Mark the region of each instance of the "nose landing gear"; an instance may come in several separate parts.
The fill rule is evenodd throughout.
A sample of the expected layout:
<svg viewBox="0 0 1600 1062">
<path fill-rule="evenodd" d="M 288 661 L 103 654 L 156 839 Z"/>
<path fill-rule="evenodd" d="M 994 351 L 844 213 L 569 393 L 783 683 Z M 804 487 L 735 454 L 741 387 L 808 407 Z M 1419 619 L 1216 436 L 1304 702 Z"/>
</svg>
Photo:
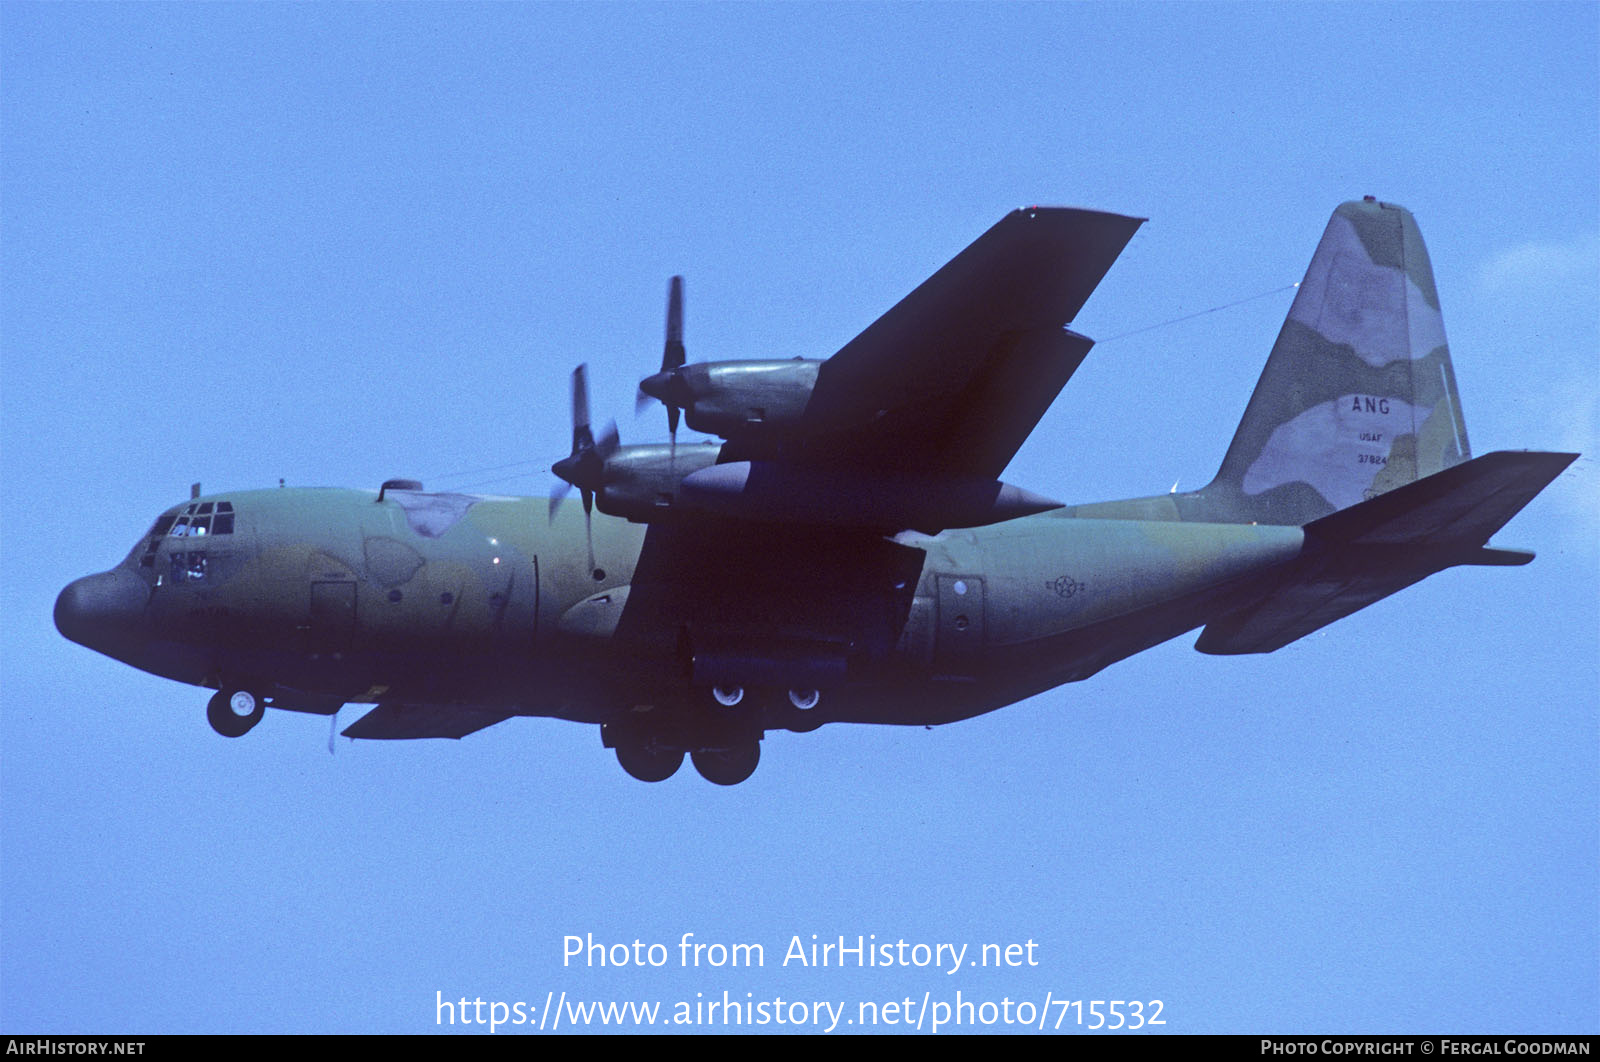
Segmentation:
<svg viewBox="0 0 1600 1062">
<path fill-rule="evenodd" d="M 207 720 L 216 732 L 225 737 L 236 738 L 244 735 L 256 726 L 264 716 L 265 704 L 260 696 L 248 690 L 224 688 L 210 698 L 207 708 Z"/>
</svg>

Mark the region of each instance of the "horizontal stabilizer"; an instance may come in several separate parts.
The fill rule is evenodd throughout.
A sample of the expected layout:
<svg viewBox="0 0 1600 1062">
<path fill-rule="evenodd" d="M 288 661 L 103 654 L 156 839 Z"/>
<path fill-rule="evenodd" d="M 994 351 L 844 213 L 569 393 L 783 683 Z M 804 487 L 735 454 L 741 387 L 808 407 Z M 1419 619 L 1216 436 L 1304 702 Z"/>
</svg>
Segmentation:
<svg viewBox="0 0 1600 1062">
<path fill-rule="evenodd" d="M 1351 545 L 1393 545 L 1457 543 L 1482 544 L 1562 472 L 1578 455 L 1561 453 L 1500 451 L 1482 456 L 1311 523 L 1305 528 L 1309 537 Z"/>
<path fill-rule="evenodd" d="M 1271 652 L 1445 568 L 1457 565 L 1517 565 L 1532 560 L 1530 552 L 1485 548 L 1486 539 L 1506 523 L 1577 457 L 1575 453 L 1497 452 L 1473 459 L 1306 525 L 1307 550 L 1291 564 L 1267 577 L 1262 595 L 1208 624 L 1196 644 L 1196 649 L 1214 655 Z"/>
<path fill-rule="evenodd" d="M 371 710 L 341 733 L 350 738 L 386 740 L 433 738 L 459 738 L 511 718 L 509 713 L 423 705 L 384 703 Z"/>
</svg>

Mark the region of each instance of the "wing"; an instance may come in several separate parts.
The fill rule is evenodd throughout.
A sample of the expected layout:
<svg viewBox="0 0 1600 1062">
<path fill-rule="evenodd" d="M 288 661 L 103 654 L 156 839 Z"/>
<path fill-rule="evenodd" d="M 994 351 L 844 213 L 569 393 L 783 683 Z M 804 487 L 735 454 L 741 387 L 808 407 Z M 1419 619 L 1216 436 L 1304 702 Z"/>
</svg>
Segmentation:
<svg viewBox="0 0 1600 1062">
<path fill-rule="evenodd" d="M 459 738 L 511 718 L 509 713 L 385 702 L 374 708 L 341 732 L 344 737 L 365 739 L 394 740 L 429 738 Z"/>
<path fill-rule="evenodd" d="M 1093 341 L 1066 329 L 1144 219 L 1072 208 L 1029 208 L 1009 214 L 824 363 L 784 460 L 828 464 L 844 461 L 861 471 L 903 476 L 990 479 L 997 478 L 1091 347 Z"/>
<path fill-rule="evenodd" d="M 863 659 L 881 659 L 890 653 L 909 613 L 924 560 L 924 552 L 889 541 L 873 531 L 858 528 L 755 522 L 696 512 L 677 520 L 650 524 L 615 635 L 648 656 L 676 659 L 704 681 L 758 682 L 761 672 L 808 673 L 814 685 Z"/>
<path fill-rule="evenodd" d="M 1054 506 L 1045 499 L 1007 498 L 998 476 L 1093 343 L 1065 330 L 1143 220 L 1084 210 L 1030 208 L 1007 216 L 819 367 L 802 412 L 779 431 L 735 432 L 713 466 L 687 475 L 681 485 L 698 506 L 650 526 L 616 634 L 646 656 L 672 660 L 698 684 L 821 685 L 846 673 L 865 674 L 886 661 L 907 621 L 925 554 L 881 537 L 886 529 L 976 526 L 1010 504 L 1028 512 Z"/>
</svg>

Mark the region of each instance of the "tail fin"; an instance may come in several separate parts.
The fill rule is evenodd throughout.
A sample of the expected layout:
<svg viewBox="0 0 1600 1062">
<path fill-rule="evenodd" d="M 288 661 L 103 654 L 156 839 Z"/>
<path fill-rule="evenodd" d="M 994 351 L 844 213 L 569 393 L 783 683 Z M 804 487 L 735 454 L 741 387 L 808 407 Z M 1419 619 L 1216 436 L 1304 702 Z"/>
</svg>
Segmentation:
<svg viewBox="0 0 1600 1062">
<path fill-rule="evenodd" d="M 1455 465 L 1471 457 L 1429 258 L 1413 216 L 1404 208 L 1370 199 L 1339 205 L 1330 220 L 1217 476 L 1194 497 L 1196 514 L 1212 520 L 1301 525 Z"/>
</svg>

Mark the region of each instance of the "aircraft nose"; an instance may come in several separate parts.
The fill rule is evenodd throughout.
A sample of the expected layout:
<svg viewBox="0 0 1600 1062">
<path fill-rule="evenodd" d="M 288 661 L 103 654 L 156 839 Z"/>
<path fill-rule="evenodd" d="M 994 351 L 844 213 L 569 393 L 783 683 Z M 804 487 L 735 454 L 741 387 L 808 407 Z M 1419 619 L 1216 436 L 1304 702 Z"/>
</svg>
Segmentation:
<svg viewBox="0 0 1600 1062">
<path fill-rule="evenodd" d="M 126 569 L 119 568 L 74 580 L 59 594 L 54 609 L 54 621 L 59 631 L 68 639 L 93 648 L 100 648 L 108 640 L 128 635 L 141 618 L 149 599 L 149 589 L 139 577 Z"/>
</svg>

